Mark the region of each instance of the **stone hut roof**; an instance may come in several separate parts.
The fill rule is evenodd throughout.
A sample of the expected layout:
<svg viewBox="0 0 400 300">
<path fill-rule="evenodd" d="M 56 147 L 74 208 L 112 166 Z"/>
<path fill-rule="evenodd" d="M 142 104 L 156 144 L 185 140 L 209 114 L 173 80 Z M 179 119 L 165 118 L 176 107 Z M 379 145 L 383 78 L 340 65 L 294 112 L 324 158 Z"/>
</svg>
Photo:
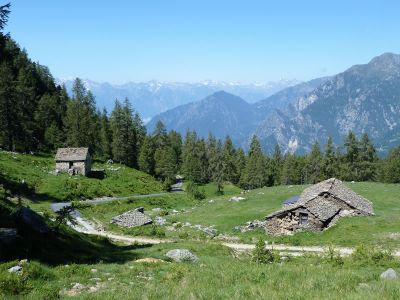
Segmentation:
<svg viewBox="0 0 400 300">
<path fill-rule="evenodd" d="M 85 161 L 89 154 L 89 152 L 88 148 L 58 148 L 55 158 L 56 161 Z"/>
<path fill-rule="evenodd" d="M 361 214 L 369 215 L 373 215 L 373 206 L 371 202 L 353 191 L 344 185 L 342 181 L 332 178 L 306 188 L 300 196 L 299 200 L 292 204 L 287 205 L 282 209 L 275 212 L 267 216 L 266 219 L 281 215 L 285 213 L 302 207 L 307 209 L 318 218 L 322 221 L 324 221 L 335 215 L 340 208 L 336 205 L 323 197 L 323 196 L 327 194 L 334 198 L 341 200 L 354 209 L 358 210 Z"/>
<path fill-rule="evenodd" d="M 143 211 L 138 209 L 134 209 L 112 218 L 111 223 L 116 224 L 123 227 L 129 227 L 127 228 L 133 227 L 140 226 L 152 223 L 152 219 L 148 216 L 142 212 Z"/>
</svg>

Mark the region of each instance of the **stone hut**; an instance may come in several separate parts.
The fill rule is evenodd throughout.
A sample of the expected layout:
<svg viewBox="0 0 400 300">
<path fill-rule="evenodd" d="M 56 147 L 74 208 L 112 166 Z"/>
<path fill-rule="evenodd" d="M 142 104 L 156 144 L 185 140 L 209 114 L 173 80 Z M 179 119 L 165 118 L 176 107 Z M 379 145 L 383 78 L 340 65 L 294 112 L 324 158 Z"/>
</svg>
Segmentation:
<svg viewBox="0 0 400 300">
<path fill-rule="evenodd" d="M 299 230 L 321 231 L 335 224 L 340 217 L 346 216 L 365 215 L 363 216 L 373 215 L 373 206 L 371 202 L 356 193 L 347 187 L 339 180 L 332 178 L 309 187 L 305 189 L 298 199 L 294 198 L 288 199 L 291 201 L 285 201 L 282 209 L 267 216 L 265 228 L 266 233 L 273 235 L 289 235 Z"/>
<path fill-rule="evenodd" d="M 90 173 L 91 169 L 91 157 L 88 148 L 58 148 L 55 158 L 56 164 L 56 169 L 63 172 L 67 172 L 73 175 L 78 174 L 86 176 Z"/>
</svg>

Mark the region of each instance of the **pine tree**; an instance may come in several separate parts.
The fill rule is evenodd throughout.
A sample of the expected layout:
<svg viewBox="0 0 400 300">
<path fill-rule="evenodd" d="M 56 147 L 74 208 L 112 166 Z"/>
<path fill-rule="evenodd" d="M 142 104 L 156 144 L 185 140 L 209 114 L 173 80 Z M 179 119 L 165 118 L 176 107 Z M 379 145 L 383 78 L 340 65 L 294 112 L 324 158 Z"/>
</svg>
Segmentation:
<svg viewBox="0 0 400 300">
<path fill-rule="evenodd" d="M 359 174 L 358 179 L 362 181 L 375 180 L 376 175 L 377 171 L 376 167 L 376 163 L 378 159 L 375 147 L 374 146 L 367 133 L 365 133 L 362 137 L 359 144 L 359 160 L 360 158 L 359 167 Z"/>
<path fill-rule="evenodd" d="M 338 168 L 339 162 L 336 156 L 332 138 L 330 137 L 329 137 L 326 145 L 325 146 L 325 150 L 323 160 L 323 175 L 325 179 L 336 177 L 338 174 Z"/>
<path fill-rule="evenodd" d="M 201 171 L 202 173 L 200 162 L 197 151 L 197 136 L 196 132 L 188 130 L 185 139 L 182 149 L 182 171 L 184 175 L 187 180 L 192 181 L 196 183 L 201 183 Z"/>
<path fill-rule="evenodd" d="M 310 153 L 307 157 L 307 174 L 308 178 L 306 179 L 306 183 L 316 183 L 322 180 L 323 176 L 322 175 L 322 156 L 320 148 L 318 142 L 315 142 Z"/>
<path fill-rule="evenodd" d="M 152 137 L 148 136 L 146 136 L 142 144 L 138 161 L 139 167 L 142 171 L 154 176 L 155 174 L 155 167 L 154 156 L 155 148 Z"/>
<path fill-rule="evenodd" d="M 67 112 L 65 121 L 67 140 L 67 144 L 72 147 L 88 147 L 93 152 L 95 151 L 97 142 L 97 118 L 95 100 L 92 93 L 87 91 L 82 81 L 78 78 L 74 81 L 73 90 L 73 95 L 67 106 Z"/>
<path fill-rule="evenodd" d="M 11 4 L 9 3 L 1 6 L 0 7 L 0 30 L 3 30 L 6 24 L 7 24 L 8 18 L 10 11 Z"/>
<path fill-rule="evenodd" d="M 224 167 L 224 180 L 232 183 L 237 184 L 239 180 L 236 167 L 236 156 L 235 149 L 232 142 L 231 137 L 227 136 L 224 143 L 223 148 L 223 152 L 222 156 Z"/>
<path fill-rule="evenodd" d="M 110 123 L 108 117 L 107 110 L 104 108 L 99 120 L 100 122 L 99 142 L 98 153 L 100 157 L 104 160 L 108 159 L 112 157 L 112 132 L 110 127 Z"/>
<path fill-rule="evenodd" d="M 383 163 L 382 168 L 383 168 L 382 172 L 383 174 L 382 179 L 387 182 L 390 183 L 400 183 L 400 147 L 398 147 L 391 150 L 387 158 Z"/>
<path fill-rule="evenodd" d="M 253 135 L 248 156 L 246 163 L 246 167 L 240 180 L 240 186 L 244 188 L 255 189 L 253 188 L 258 188 L 263 186 L 267 183 L 266 164 L 265 158 L 262 152 L 260 144 L 256 136 Z"/>
<path fill-rule="evenodd" d="M 16 134 L 18 130 L 19 108 L 14 102 L 13 99 L 15 99 L 16 92 L 14 88 L 13 80 L 13 76 L 11 68 L 5 63 L 0 63 L 0 116 L 1 114 L 0 123 L 0 143 L 5 149 L 15 151 L 16 143 Z"/>
<path fill-rule="evenodd" d="M 281 150 L 278 144 L 276 144 L 274 150 L 274 152 L 272 156 L 271 167 L 272 177 L 273 185 L 280 185 L 281 183 L 282 163 L 282 159 L 283 161 Z"/>
<path fill-rule="evenodd" d="M 345 144 L 346 152 L 344 157 L 345 161 L 345 165 L 343 166 L 344 174 L 341 175 L 343 175 L 345 180 L 357 180 L 359 176 L 358 164 L 359 160 L 359 144 L 357 138 L 351 130 L 346 137 L 345 140 Z"/>
<path fill-rule="evenodd" d="M 236 155 L 235 162 L 236 160 L 237 178 L 237 183 L 241 182 L 240 181 L 240 179 L 243 175 L 246 165 L 246 157 L 244 152 L 242 148 L 240 148 L 236 151 Z"/>
<path fill-rule="evenodd" d="M 223 194 L 224 184 L 224 180 L 226 176 L 226 172 L 225 169 L 226 167 L 224 157 L 224 151 L 222 148 L 222 143 L 219 141 L 216 146 L 215 151 L 215 160 L 213 163 L 215 164 L 213 168 L 212 179 L 215 183 L 217 187 L 217 194 Z"/>
</svg>

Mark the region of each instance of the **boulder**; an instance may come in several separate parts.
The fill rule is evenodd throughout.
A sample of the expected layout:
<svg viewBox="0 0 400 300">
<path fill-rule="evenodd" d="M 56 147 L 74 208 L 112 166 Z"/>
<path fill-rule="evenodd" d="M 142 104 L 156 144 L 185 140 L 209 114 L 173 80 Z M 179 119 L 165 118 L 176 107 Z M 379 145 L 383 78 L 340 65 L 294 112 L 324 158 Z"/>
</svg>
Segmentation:
<svg viewBox="0 0 400 300">
<path fill-rule="evenodd" d="M 158 216 L 156 218 L 155 216 L 154 223 L 157 225 L 162 226 L 166 224 L 166 219 Z"/>
<path fill-rule="evenodd" d="M 239 202 L 243 200 L 245 200 L 245 199 L 244 197 L 234 196 L 235 197 L 232 197 L 228 200 L 231 202 Z"/>
<path fill-rule="evenodd" d="M 10 244 L 15 241 L 19 237 L 17 233 L 17 229 L 15 228 L 0 228 L 0 242 L 4 242 L 4 244 Z"/>
<path fill-rule="evenodd" d="M 380 278 L 384 279 L 388 279 L 393 280 L 399 279 L 399 276 L 396 271 L 391 268 L 390 268 L 385 271 L 386 272 L 381 273 Z"/>
<path fill-rule="evenodd" d="M 173 249 L 175 250 L 171 250 L 166 253 L 166 256 L 176 262 L 194 262 L 198 260 L 198 257 L 196 256 L 188 250 L 186 249 Z"/>
<path fill-rule="evenodd" d="M 13 273 L 21 273 L 23 269 L 22 268 L 22 267 L 18 265 L 13 267 L 12 267 L 8 269 L 8 272 Z"/>
</svg>

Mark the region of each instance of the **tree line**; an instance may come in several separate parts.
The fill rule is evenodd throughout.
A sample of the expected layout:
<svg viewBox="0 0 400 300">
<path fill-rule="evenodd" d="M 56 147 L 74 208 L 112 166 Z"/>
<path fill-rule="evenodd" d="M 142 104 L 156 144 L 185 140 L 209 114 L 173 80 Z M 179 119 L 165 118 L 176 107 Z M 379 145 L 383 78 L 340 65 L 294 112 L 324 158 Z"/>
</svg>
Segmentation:
<svg viewBox="0 0 400 300">
<path fill-rule="evenodd" d="M 123 101 L 116 100 L 113 111 L 109 114 L 105 109 L 101 111 L 96 108 L 95 98 L 79 78 L 74 81 L 71 97 L 64 86 L 57 85 L 47 67 L 31 61 L 26 53 L 9 35 L 2 32 L 7 21 L 9 6 L 0 6 L 0 147 L 6 150 L 24 152 L 53 152 L 59 147 L 88 147 L 95 158 L 102 160 L 110 159 L 144 171 L 169 184 L 175 179 L 176 174 L 182 174 L 186 179 L 199 184 L 214 182 L 222 193 L 224 182 L 231 182 L 245 189 L 284 184 L 295 184 L 314 183 L 327 178 L 336 177 L 344 180 L 400 182 L 400 147 L 393 149 L 385 159 L 378 158 L 376 149 L 366 133 L 359 140 L 352 131 L 347 135 L 342 146 L 335 146 L 330 138 L 322 148 L 316 142 L 308 154 L 298 155 L 289 153 L 283 154 L 278 145 L 271 154 L 264 154 L 256 135 L 252 138 L 248 153 L 234 146 L 229 136 L 223 140 L 217 139 L 210 133 L 207 138 L 200 138 L 195 131 L 188 131 L 184 137 L 174 131 L 167 131 L 164 125 L 159 121 L 154 132 L 148 134 L 140 115 L 132 108 L 128 98 Z"/>
</svg>

